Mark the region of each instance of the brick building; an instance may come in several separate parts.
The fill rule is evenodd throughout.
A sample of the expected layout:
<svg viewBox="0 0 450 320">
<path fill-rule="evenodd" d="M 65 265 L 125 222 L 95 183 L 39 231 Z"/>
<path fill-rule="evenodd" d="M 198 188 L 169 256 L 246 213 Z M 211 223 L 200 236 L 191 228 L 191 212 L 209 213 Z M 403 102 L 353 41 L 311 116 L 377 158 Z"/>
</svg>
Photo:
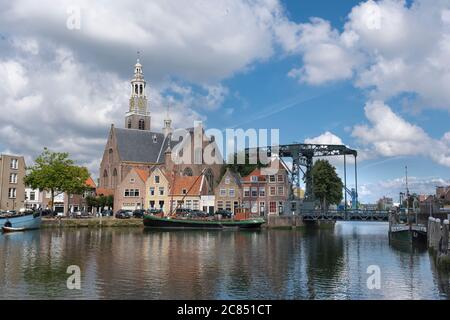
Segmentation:
<svg viewBox="0 0 450 320">
<path fill-rule="evenodd" d="M 2 154 L 0 157 L 0 210 L 14 210 L 18 211 L 21 209 L 25 208 L 25 186 L 23 181 L 26 171 L 24 157 Z"/>
<path fill-rule="evenodd" d="M 114 197 L 114 208 L 116 211 L 121 209 L 132 210 L 145 208 L 145 200 L 146 182 L 149 175 L 149 171 L 144 169 L 138 168 L 131 168 L 131 169 L 121 182 L 117 186 L 115 190 Z"/>
<path fill-rule="evenodd" d="M 106 195 L 115 194 L 115 190 L 127 177 L 133 168 L 144 170 L 149 173 L 157 166 L 163 168 L 168 172 L 172 172 L 179 175 L 192 176 L 199 175 L 205 169 L 206 185 L 211 193 L 218 182 L 222 166 L 221 164 L 204 164 L 203 151 L 207 145 L 215 145 L 216 159 L 221 160 L 221 155 L 214 141 L 205 135 L 203 128 L 199 122 L 193 128 L 173 130 L 171 126 L 171 121 L 168 114 L 164 122 L 162 132 L 152 131 L 151 120 L 146 93 L 146 83 L 139 59 L 134 68 L 134 76 L 131 82 L 131 87 L 128 111 L 125 116 L 125 128 L 118 128 L 111 124 L 99 171 L 99 192 Z M 173 153 L 185 159 L 184 163 L 175 165 L 172 157 L 172 150 L 177 150 L 180 139 L 174 139 L 180 135 L 182 144 L 190 152 L 183 155 Z"/>
<path fill-rule="evenodd" d="M 225 209 L 234 213 L 242 204 L 243 194 L 240 174 L 236 173 L 229 169 L 228 168 L 217 186 L 215 190 L 215 209 L 218 210 Z"/>
</svg>

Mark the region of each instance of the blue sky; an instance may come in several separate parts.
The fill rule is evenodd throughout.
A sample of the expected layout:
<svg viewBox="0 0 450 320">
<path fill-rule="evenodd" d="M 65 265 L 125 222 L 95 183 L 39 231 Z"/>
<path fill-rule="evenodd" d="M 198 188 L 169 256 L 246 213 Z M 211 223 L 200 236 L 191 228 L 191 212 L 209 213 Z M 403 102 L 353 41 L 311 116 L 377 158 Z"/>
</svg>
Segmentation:
<svg viewBox="0 0 450 320">
<path fill-rule="evenodd" d="M 413 1 L 336 1 L 218 0 L 213 3 L 199 0 L 188 5 L 175 0 L 148 3 L 137 0 L 111 5 L 83 0 L 54 2 L 44 1 L 38 6 L 25 0 L 10 2 L 0 0 L 3 9 L 0 15 L 0 76 L 7 81 L 1 89 L 0 151 L 24 154 L 29 162 L 46 146 L 59 151 L 67 151 L 81 164 L 86 165 L 96 176 L 110 123 L 122 126 L 128 102 L 129 85 L 137 50 L 141 50 L 141 60 L 148 84 L 153 128 L 160 129 L 168 104 L 175 127 L 203 118 L 208 128 L 279 128 L 281 143 L 312 141 L 316 143 L 343 143 L 360 151 L 359 176 L 360 196 L 363 201 L 374 201 L 382 195 L 396 196 L 404 187 L 404 166 L 408 165 L 412 192 L 433 193 L 435 185 L 450 184 L 450 91 L 448 87 L 450 76 L 450 5 L 444 1 L 417 0 Z M 81 19 L 80 28 L 68 27 L 72 17 Z M 353 180 L 353 169 L 349 166 L 348 182 Z M 335 161 L 338 171 L 342 174 L 342 164 Z"/>
</svg>

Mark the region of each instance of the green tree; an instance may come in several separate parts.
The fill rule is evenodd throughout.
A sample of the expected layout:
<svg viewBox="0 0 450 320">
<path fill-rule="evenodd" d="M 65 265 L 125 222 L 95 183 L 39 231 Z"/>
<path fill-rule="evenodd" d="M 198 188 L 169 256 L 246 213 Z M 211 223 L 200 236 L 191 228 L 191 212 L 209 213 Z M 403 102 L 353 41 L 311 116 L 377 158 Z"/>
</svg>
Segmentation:
<svg viewBox="0 0 450 320">
<path fill-rule="evenodd" d="M 320 200 L 321 208 L 326 210 L 330 204 L 338 204 L 342 201 L 343 195 L 343 185 L 342 181 L 337 174 L 335 167 L 330 164 L 327 160 L 317 160 L 314 164 L 311 172 L 313 181 L 313 190 L 314 196 Z"/>
<path fill-rule="evenodd" d="M 235 153 L 229 157 L 228 163 L 226 167 L 231 169 L 234 172 L 238 173 L 243 177 L 249 175 L 254 169 L 263 167 L 267 167 L 267 165 L 260 162 L 259 160 L 259 156 L 256 164 L 250 164 L 250 157 L 248 153 L 244 153 L 244 151 L 239 151 L 241 152 Z M 245 163 L 241 164 L 239 164 L 241 158 L 245 159 Z M 225 167 L 222 173 L 221 171 L 221 177 L 226 171 Z"/>
<path fill-rule="evenodd" d="M 110 195 L 106 196 L 106 202 L 105 204 L 108 208 L 109 209 L 113 208 L 114 201 L 114 197 L 113 195 Z"/>
<path fill-rule="evenodd" d="M 57 195 L 65 192 L 69 194 L 82 194 L 87 188 L 86 181 L 89 177 L 89 171 L 84 167 L 76 166 L 73 160 L 70 159 L 68 153 L 52 152 L 45 147 L 43 153 L 36 158 L 34 166 L 27 168 L 27 173 L 24 179 L 24 183 L 34 189 L 50 191 L 51 197 L 52 211 L 53 209 L 54 199 Z"/>
</svg>

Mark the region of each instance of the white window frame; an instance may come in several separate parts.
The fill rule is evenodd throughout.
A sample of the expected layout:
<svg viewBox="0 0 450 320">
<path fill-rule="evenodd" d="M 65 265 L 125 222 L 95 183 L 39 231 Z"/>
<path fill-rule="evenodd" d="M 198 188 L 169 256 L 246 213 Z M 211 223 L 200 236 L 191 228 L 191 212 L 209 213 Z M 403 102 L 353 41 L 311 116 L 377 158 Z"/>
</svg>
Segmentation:
<svg viewBox="0 0 450 320">
<path fill-rule="evenodd" d="M 16 199 L 17 193 L 17 189 L 15 188 L 9 188 L 8 193 L 8 198 L 11 199 Z"/>
</svg>

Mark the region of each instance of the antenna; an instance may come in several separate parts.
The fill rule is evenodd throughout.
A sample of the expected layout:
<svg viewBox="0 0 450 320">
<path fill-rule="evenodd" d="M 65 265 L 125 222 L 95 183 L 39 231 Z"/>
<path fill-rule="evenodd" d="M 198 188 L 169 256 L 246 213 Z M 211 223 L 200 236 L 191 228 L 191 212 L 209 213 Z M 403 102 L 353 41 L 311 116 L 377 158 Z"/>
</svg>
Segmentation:
<svg viewBox="0 0 450 320">
<path fill-rule="evenodd" d="M 408 171 L 407 166 L 405 166 L 406 180 L 406 193 L 408 197 L 409 195 L 408 180 Z"/>
</svg>

